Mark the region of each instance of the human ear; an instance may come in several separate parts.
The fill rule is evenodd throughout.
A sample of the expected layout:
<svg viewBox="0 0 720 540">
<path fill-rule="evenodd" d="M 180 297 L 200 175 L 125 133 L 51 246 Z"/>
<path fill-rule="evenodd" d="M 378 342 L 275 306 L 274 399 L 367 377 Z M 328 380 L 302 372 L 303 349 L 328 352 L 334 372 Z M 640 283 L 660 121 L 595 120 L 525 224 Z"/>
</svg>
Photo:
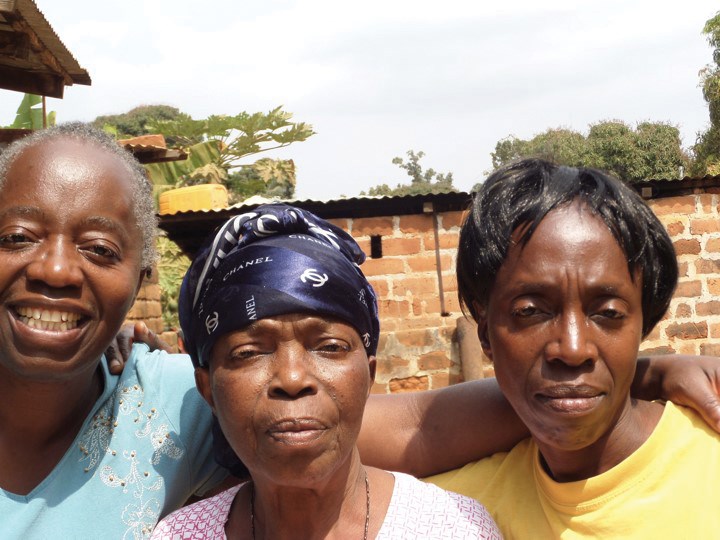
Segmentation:
<svg viewBox="0 0 720 540">
<path fill-rule="evenodd" d="M 477 333 L 484 354 L 491 360 L 493 360 L 492 349 L 489 338 L 488 329 L 488 325 L 486 309 L 476 302 L 473 302 L 473 306 L 475 313 L 475 318 L 478 326 Z"/>
<path fill-rule="evenodd" d="M 375 356 L 368 357 L 369 369 L 369 376 L 370 382 L 369 386 L 368 395 L 370 394 L 370 391 L 375 380 L 376 375 L 377 361 Z"/>
<path fill-rule="evenodd" d="M 196 368 L 194 373 L 196 386 L 201 395 L 215 413 L 214 402 L 211 389 L 209 370 L 209 368 L 199 367 Z"/>
</svg>

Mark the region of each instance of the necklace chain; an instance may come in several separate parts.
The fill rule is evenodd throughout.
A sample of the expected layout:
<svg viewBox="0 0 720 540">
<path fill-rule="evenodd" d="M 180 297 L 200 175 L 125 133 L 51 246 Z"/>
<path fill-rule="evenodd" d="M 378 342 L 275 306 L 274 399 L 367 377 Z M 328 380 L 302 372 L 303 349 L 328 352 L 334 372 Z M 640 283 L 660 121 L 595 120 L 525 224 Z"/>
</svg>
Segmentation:
<svg viewBox="0 0 720 540">
<path fill-rule="evenodd" d="M 370 512 L 370 492 L 369 479 L 366 470 L 365 473 L 365 480 L 366 502 L 366 511 L 363 540 L 367 540 L 368 536 Z M 252 539 L 255 540 L 255 519 L 254 512 L 255 494 L 254 483 L 251 483 L 251 493 L 250 510 Z"/>
</svg>

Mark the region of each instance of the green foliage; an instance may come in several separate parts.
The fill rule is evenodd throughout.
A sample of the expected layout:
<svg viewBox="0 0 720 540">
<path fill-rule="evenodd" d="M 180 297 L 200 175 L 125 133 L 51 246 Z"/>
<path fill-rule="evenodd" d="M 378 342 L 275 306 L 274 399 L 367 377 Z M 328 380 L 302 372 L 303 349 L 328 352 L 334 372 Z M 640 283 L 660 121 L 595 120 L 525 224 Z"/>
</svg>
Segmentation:
<svg viewBox="0 0 720 540">
<path fill-rule="evenodd" d="M 16 112 L 16 116 L 12 124 L 8 127 L 14 129 L 30 129 L 34 130 L 43 129 L 43 118 L 42 97 L 34 94 L 24 94 L 20 104 Z M 46 121 L 47 126 L 51 126 L 55 125 L 56 119 L 56 113 L 52 111 L 47 114 Z"/>
<path fill-rule="evenodd" d="M 201 176 L 197 173 L 193 176 L 196 171 L 202 171 L 207 165 L 216 163 L 220 155 L 220 145 L 218 141 L 212 140 L 195 144 L 186 149 L 189 155 L 186 160 L 161 163 L 153 163 L 145 166 L 149 177 L 153 184 L 156 197 L 163 191 L 198 183 L 211 183 L 211 179 Z M 216 171 L 219 176 L 220 171 Z"/>
<path fill-rule="evenodd" d="M 660 122 L 642 122 L 634 129 L 622 121 L 605 121 L 591 125 L 587 136 L 568 129 L 550 129 L 528 140 L 509 137 L 498 142 L 491 156 L 495 168 L 525 157 L 536 157 L 549 160 L 562 165 L 592 167 L 605 170 L 628 182 L 635 182 L 652 178 L 677 179 L 680 169 L 688 166 L 689 158 L 682 148 L 678 127 Z"/>
<path fill-rule="evenodd" d="M 195 120 L 187 116 L 174 120 L 151 122 L 153 132 L 164 134 L 167 140 L 179 145 L 188 145 L 207 140 L 215 140 L 220 142 L 221 153 L 217 164 L 226 169 L 231 168 L 236 161 L 247 156 L 285 147 L 295 142 L 304 141 L 314 134 L 311 125 L 304 123 L 291 121 L 292 115 L 278 107 L 266 113 L 252 113 L 242 112 L 234 116 L 226 115 L 214 115 L 205 119 Z"/>
<path fill-rule="evenodd" d="M 250 165 L 241 166 L 231 173 L 227 183 L 230 194 L 230 204 L 240 202 L 255 195 L 260 195 L 269 198 L 289 199 L 293 197 L 296 183 L 295 166 L 293 160 L 275 160 L 267 158 L 263 158 Z"/>
<path fill-rule="evenodd" d="M 416 153 L 412 150 L 407 151 L 408 161 L 396 156 L 391 162 L 404 169 L 411 180 L 411 184 L 398 184 L 393 188 L 385 184 L 370 188 L 366 194 L 363 190 L 360 195 L 383 196 L 400 196 L 409 195 L 452 192 L 456 191 L 453 185 L 453 176 L 451 172 L 443 174 L 435 171 L 431 168 L 424 171 L 419 161 L 425 155 L 422 150 Z"/>
<path fill-rule="evenodd" d="M 291 121 L 292 115 L 278 107 L 266 113 L 252 113 L 242 112 L 234 116 L 226 115 L 214 115 L 198 121 L 186 115 L 173 120 L 158 120 L 148 123 L 152 132 L 163 134 L 170 144 L 186 146 L 191 145 L 191 166 L 155 166 L 151 177 L 166 186 L 179 187 L 209 182 L 224 183 L 228 188 L 231 204 L 245 199 L 247 193 L 258 194 L 287 198 L 293 197 L 295 186 L 295 167 L 291 160 L 261 159 L 254 164 L 237 166 L 237 161 L 248 156 L 284 147 L 305 140 L 314 134 L 310 124 Z M 212 145 L 214 149 L 211 154 L 206 153 L 207 145 Z"/>
<path fill-rule="evenodd" d="M 696 176 L 702 176 L 706 174 L 720 174 L 720 11 L 715 16 L 706 21 L 703 31 L 710 45 L 713 49 L 713 63 L 705 66 L 700 72 L 700 84 L 702 88 L 703 96 L 709 107 L 710 126 L 704 133 L 699 133 L 694 148 L 695 160 L 691 168 L 691 173 Z"/>
<path fill-rule="evenodd" d="M 149 125 L 151 122 L 162 121 L 170 121 L 188 117 L 185 113 L 180 112 L 177 108 L 165 105 L 143 105 L 134 108 L 127 113 L 99 116 L 91 123 L 96 127 L 112 133 L 118 138 L 129 138 L 154 133 Z"/>
<path fill-rule="evenodd" d="M 181 251 L 177 245 L 166 237 L 162 236 L 157 239 L 157 248 L 160 256 L 158 266 L 159 283 L 161 291 L 161 303 L 163 320 L 166 328 L 179 328 L 178 313 L 178 300 L 182 279 L 191 262 Z"/>
</svg>

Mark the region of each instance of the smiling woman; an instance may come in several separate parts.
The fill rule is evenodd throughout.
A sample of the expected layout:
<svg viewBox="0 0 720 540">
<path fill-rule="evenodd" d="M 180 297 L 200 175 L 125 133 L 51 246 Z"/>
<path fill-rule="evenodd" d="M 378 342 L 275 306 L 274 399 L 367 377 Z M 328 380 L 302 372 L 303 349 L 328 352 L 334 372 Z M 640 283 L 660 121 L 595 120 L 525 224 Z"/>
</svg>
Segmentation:
<svg viewBox="0 0 720 540">
<path fill-rule="evenodd" d="M 184 503 L 189 496 L 217 483 L 226 474 L 213 463 L 208 440 L 211 416 L 194 392 L 182 397 L 178 391 L 192 387 L 192 366 L 186 358 L 163 362 L 141 345 L 135 348 L 121 377 L 110 374 L 104 352 L 119 329 L 154 258 L 155 223 L 151 188 L 140 165 L 111 138 L 80 123 L 40 131 L 8 147 L 0 159 L 0 395 L 0 535 L 4 538 L 141 537 L 148 534 L 159 518 Z"/>
<path fill-rule="evenodd" d="M 375 372 L 379 325 L 374 291 L 358 267 L 365 256 L 349 234 L 307 212 L 284 205 L 267 205 L 230 220 L 211 238 L 184 278 L 180 301 L 180 318 L 187 348 L 196 366 L 197 387 L 217 417 L 216 453 L 226 466 L 237 473 L 248 471 L 252 480 L 216 496 L 175 512 L 158 524 L 152 538 L 202 537 L 207 538 L 500 538 L 494 524 L 480 503 L 421 482 L 405 474 L 391 473 L 362 465 L 356 444 Z M 248 261 L 261 261 L 263 266 L 248 265 Z"/>
</svg>

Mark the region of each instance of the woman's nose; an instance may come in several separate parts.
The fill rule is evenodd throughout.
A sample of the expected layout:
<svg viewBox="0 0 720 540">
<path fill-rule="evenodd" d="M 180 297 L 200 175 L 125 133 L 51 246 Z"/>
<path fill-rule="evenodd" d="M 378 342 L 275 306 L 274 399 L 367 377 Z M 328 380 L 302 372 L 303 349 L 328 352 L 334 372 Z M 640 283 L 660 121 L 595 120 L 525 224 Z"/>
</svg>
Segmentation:
<svg viewBox="0 0 720 540">
<path fill-rule="evenodd" d="M 83 280 L 83 275 L 80 265 L 82 255 L 78 252 L 77 247 L 73 242 L 69 242 L 63 238 L 47 239 L 36 253 L 36 258 L 27 266 L 27 278 L 32 281 L 41 282 L 52 288 L 81 287 Z"/>
<path fill-rule="evenodd" d="M 281 346 L 276 353 L 273 363 L 273 376 L 269 390 L 271 396 L 288 399 L 293 399 L 316 394 L 318 390 L 318 384 L 314 372 L 314 363 L 311 357 L 303 347 L 293 347 L 289 349 Z"/>
<path fill-rule="evenodd" d="M 552 330 L 552 336 L 546 348 L 546 357 L 549 362 L 561 362 L 566 365 L 573 367 L 595 362 L 597 358 L 597 348 L 594 343 L 591 330 L 588 325 L 590 324 L 584 314 L 571 312 L 558 317 Z"/>
</svg>

